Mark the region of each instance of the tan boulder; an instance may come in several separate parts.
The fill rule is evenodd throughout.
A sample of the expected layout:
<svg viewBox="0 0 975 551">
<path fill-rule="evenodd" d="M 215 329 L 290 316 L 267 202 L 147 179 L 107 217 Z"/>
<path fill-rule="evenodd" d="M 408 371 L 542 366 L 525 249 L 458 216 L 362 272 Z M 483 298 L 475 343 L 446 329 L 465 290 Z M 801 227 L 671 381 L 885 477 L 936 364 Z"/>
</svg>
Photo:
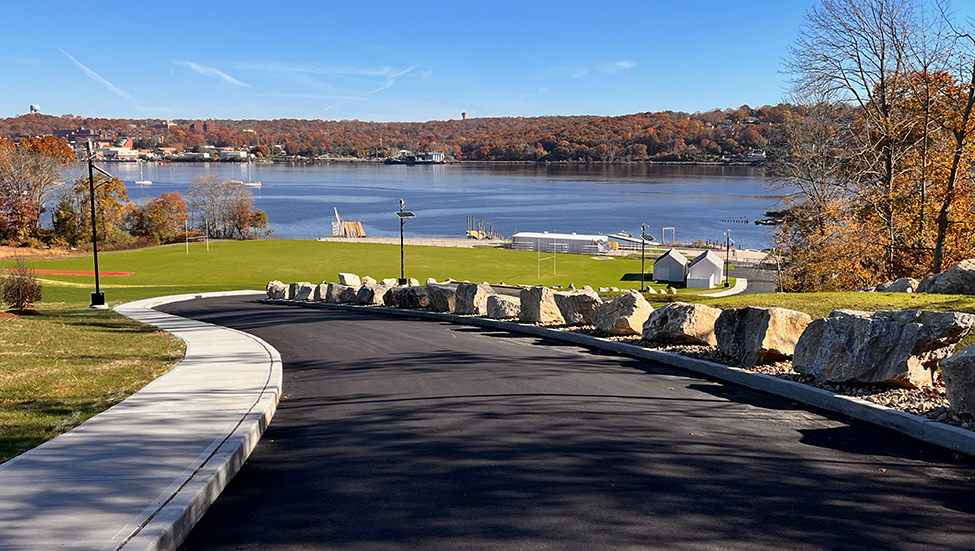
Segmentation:
<svg viewBox="0 0 975 551">
<path fill-rule="evenodd" d="M 339 273 L 339 281 L 342 285 L 359 287 L 362 283 L 358 275 L 349 273 Z"/>
<path fill-rule="evenodd" d="M 642 334 L 644 339 L 671 342 L 712 345 L 716 347 L 715 322 L 721 313 L 721 309 L 699 304 L 691 304 L 680 302 L 673 302 L 654 310 L 644 325 Z"/>
<path fill-rule="evenodd" d="M 506 319 L 519 317 L 520 311 L 520 301 L 518 298 L 495 294 L 487 297 L 486 305 L 487 311 L 487 317 L 494 319 Z"/>
<path fill-rule="evenodd" d="M 769 308 L 748 307 L 739 309 L 727 309 L 722 311 L 715 324 L 715 334 L 719 350 L 741 365 L 752 366 L 789 358 L 793 355 L 798 340 L 803 331 L 812 320 L 808 314 L 780 308 Z"/>
<path fill-rule="evenodd" d="M 595 324 L 597 308 L 602 304 L 602 301 L 597 293 L 591 290 L 576 290 L 555 293 L 555 301 L 567 325 L 588 325 Z"/>
<path fill-rule="evenodd" d="M 556 324 L 560 325 L 566 323 L 554 298 L 555 292 L 543 286 L 536 286 L 521 290 L 519 295 L 520 301 L 520 308 L 519 319 L 524 323 Z"/>
<path fill-rule="evenodd" d="M 489 296 L 495 294 L 494 290 L 487 284 L 459 283 L 455 292 L 455 313 L 463 315 L 485 316 L 486 312 L 486 303 Z"/>
<path fill-rule="evenodd" d="M 454 312 L 456 301 L 455 287 L 447 284 L 427 283 L 425 287 L 428 293 L 429 306 L 432 311 L 439 312 Z"/>
<path fill-rule="evenodd" d="M 643 326 L 653 311 L 652 307 L 638 291 L 630 291 L 606 302 L 597 308 L 596 329 L 614 335 L 641 335 Z"/>
<path fill-rule="evenodd" d="M 266 287 L 267 296 L 271 299 L 286 299 L 289 287 L 288 285 L 278 280 L 273 280 L 268 283 Z"/>
</svg>

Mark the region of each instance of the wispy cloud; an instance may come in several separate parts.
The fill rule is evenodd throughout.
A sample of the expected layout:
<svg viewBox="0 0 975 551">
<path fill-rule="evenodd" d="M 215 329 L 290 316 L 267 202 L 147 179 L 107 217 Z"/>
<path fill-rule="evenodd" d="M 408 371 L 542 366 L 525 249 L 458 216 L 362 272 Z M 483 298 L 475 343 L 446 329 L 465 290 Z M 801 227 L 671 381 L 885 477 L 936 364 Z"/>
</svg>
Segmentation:
<svg viewBox="0 0 975 551">
<path fill-rule="evenodd" d="M 9 56 L 0 56 L 0 61 L 13 63 L 20 65 L 36 65 L 40 63 L 40 59 L 34 58 L 25 57 Z"/>
<path fill-rule="evenodd" d="M 215 68 L 203 66 L 197 64 L 189 61 L 182 61 L 176 63 L 190 68 L 202 75 L 217 78 L 236 85 L 246 87 L 251 86 L 242 82 Z"/>
<path fill-rule="evenodd" d="M 382 86 L 376 89 L 366 93 L 367 94 L 373 94 L 380 91 L 392 87 L 396 79 L 407 74 L 412 71 L 417 67 L 413 66 L 409 68 L 387 76 Z"/>
<path fill-rule="evenodd" d="M 112 92 L 122 97 L 129 99 L 134 99 L 132 96 L 115 86 L 87 67 L 81 63 L 79 61 L 63 50 L 60 50 L 91 78 L 107 87 Z"/>
<path fill-rule="evenodd" d="M 277 72 L 317 74 L 359 77 L 391 77 L 395 78 L 398 74 L 408 72 L 416 67 L 414 66 L 404 72 L 388 66 L 376 67 L 336 66 L 325 66 L 295 65 L 276 63 L 263 63 L 259 64 L 239 64 L 239 68 L 254 70 Z"/>
<path fill-rule="evenodd" d="M 601 71 L 612 74 L 622 70 L 633 68 L 636 64 L 635 62 L 627 60 L 623 60 L 612 63 L 600 65 L 599 67 Z"/>
</svg>

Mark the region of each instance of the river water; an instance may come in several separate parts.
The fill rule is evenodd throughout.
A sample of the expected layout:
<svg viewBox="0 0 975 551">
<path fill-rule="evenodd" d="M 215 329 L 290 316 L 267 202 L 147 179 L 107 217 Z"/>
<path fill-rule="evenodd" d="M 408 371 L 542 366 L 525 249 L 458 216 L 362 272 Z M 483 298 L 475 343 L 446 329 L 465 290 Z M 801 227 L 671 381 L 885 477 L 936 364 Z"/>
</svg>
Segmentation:
<svg viewBox="0 0 975 551">
<path fill-rule="evenodd" d="M 519 231 L 543 231 L 587 234 L 628 233 L 637 236 L 643 223 L 650 234 L 659 239 L 663 227 L 673 228 L 677 241 L 710 240 L 724 243 L 724 230 L 732 229 L 732 240 L 745 247 L 762 248 L 769 243 L 768 228 L 752 223 L 779 202 L 779 197 L 763 187 L 761 171 L 750 167 L 661 165 L 495 165 L 458 164 L 419 166 L 360 164 L 295 165 L 287 164 L 193 163 L 141 164 L 129 163 L 101 163 L 104 168 L 125 181 L 131 199 L 136 202 L 174 191 L 185 193 L 194 176 L 214 174 L 227 179 L 262 182 L 262 188 L 252 188 L 256 207 L 266 211 L 276 238 L 312 239 L 330 234 L 335 207 L 344 220 L 360 220 L 368 236 L 397 236 L 400 228 L 396 215 L 401 197 L 416 217 L 405 222 L 408 237 L 464 237 L 468 215 L 493 224 L 493 229 L 507 237 Z M 133 184 L 139 179 L 152 180 L 150 187 Z"/>
</svg>

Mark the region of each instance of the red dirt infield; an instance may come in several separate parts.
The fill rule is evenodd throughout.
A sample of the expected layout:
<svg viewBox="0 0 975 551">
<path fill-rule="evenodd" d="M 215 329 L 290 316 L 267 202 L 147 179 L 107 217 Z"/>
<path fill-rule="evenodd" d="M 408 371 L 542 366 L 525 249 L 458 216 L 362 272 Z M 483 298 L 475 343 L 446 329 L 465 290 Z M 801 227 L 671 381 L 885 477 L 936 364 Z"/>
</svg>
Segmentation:
<svg viewBox="0 0 975 551">
<path fill-rule="evenodd" d="M 62 275 L 80 275 L 95 276 L 95 271 L 80 271 L 58 270 L 28 270 L 32 273 L 37 274 Z M 134 274 L 134 272 L 111 272 L 99 271 L 99 276 L 126 276 Z"/>
</svg>

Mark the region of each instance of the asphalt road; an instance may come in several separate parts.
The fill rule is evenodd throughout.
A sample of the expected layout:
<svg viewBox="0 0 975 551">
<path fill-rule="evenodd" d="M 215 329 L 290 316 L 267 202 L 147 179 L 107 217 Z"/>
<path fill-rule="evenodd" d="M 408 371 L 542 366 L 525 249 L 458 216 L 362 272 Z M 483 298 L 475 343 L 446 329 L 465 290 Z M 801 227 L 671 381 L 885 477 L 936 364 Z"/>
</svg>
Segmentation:
<svg viewBox="0 0 975 551">
<path fill-rule="evenodd" d="M 420 549 L 425 550 L 488 549 L 849 550 L 975 549 L 975 469 L 968 459 L 875 427 L 814 412 L 785 400 L 698 377 L 671 368 L 530 337 L 438 322 L 385 317 L 380 314 L 261 305 L 250 298 L 221 298 L 170 304 L 161 310 L 249 331 L 276 346 L 284 359 L 286 397 L 251 458 L 183 544 L 186 550 Z"/>
</svg>

